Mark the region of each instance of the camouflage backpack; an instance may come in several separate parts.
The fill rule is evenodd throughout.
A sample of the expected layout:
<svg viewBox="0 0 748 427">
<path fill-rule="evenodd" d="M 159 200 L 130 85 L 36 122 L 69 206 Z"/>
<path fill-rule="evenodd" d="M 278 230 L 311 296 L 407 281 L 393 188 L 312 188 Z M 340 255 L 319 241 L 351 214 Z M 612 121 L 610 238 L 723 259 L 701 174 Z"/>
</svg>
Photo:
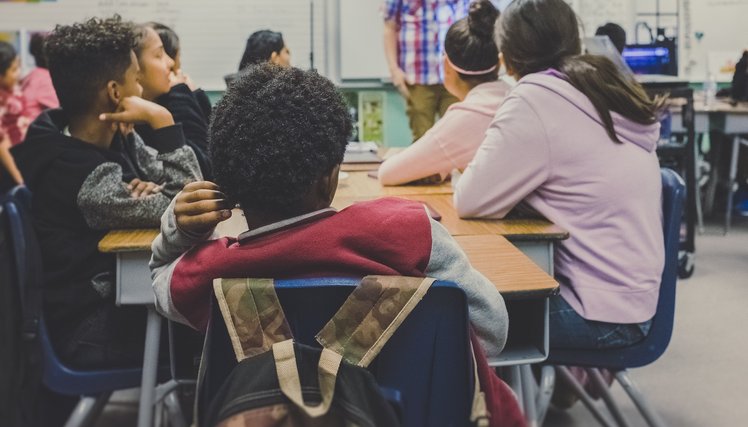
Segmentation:
<svg viewBox="0 0 748 427">
<path fill-rule="evenodd" d="M 426 293 L 435 279 L 385 276 L 367 276 L 350 295 L 334 316 L 315 337 L 322 349 L 295 343 L 274 288 L 273 280 L 267 279 L 215 279 L 214 292 L 238 362 L 211 401 L 206 415 L 200 418 L 205 426 L 396 426 L 400 424 L 392 406 L 383 396 L 372 374 L 365 369 Z M 485 419 L 485 405 L 476 380 L 473 418 Z"/>
</svg>

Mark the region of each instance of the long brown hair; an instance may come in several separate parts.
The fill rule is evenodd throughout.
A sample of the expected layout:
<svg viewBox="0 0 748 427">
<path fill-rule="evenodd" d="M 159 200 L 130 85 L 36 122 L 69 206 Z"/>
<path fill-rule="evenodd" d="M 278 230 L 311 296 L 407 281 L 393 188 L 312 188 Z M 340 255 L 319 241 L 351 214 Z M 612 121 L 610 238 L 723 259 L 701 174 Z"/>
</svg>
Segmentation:
<svg viewBox="0 0 748 427">
<path fill-rule="evenodd" d="M 611 110 L 638 124 L 651 124 L 658 121 L 658 114 L 666 100 L 662 97 L 651 99 L 640 85 L 632 78 L 621 73 L 610 59 L 593 55 L 582 55 L 577 15 L 564 0 L 515 0 L 502 12 L 496 32 L 497 44 L 501 46 L 507 68 L 517 73 L 520 77 L 552 68 L 561 72 L 566 80 L 590 100 L 598 113 L 609 136 L 613 141 L 620 143 L 614 128 Z"/>
</svg>

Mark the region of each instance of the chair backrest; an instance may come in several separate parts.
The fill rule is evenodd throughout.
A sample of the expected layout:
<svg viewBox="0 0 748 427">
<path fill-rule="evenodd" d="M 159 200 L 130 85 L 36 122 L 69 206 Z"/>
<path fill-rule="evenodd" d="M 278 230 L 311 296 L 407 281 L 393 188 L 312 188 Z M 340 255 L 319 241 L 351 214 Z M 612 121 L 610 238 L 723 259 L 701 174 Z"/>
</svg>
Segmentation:
<svg viewBox="0 0 748 427">
<path fill-rule="evenodd" d="M 43 370 L 43 382 L 52 391 L 71 396 L 93 395 L 103 392 L 135 387 L 140 383 L 141 369 L 119 369 L 88 371 L 81 371 L 70 369 L 58 357 L 53 347 L 43 319 L 43 268 L 40 250 L 31 218 L 31 192 L 24 187 L 15 187 L 6 196 L 2 206 L 7 212 L 10 226 L 15 275 L 15 284 L 21 299 L 22 323 L 23 332 L 26 339 L 39 339 Z"/>
<path fill-rule="evenodd" d="M 672 333 L 674 317 L 680 233 L 685 193 L 685 186 L 680 176 L 670 169 L 661 168 L 662 190 L 663 227 L 665 250 L 665 261 L 662 276 L 657 307 L 648 335 L 640 342 L 626 348 L 598 350 L 570 350 L 554 349 L 549 353 L 548 363 L 563 365 L 587 366 L 621 369 L 644 366 L 656 360 L 663 354 L 669 343 Z"/>
<path fill-rule="evenodd" d="M 402 402 L 402 424 L 408 426 L 465 425 L 470 415 L 472 392 L 472 359 L 470 354 L 467 304 L 464 292 L 454 284 L 446 282 L 435 282 L 426 295 L 387 343 L 368 369 L 373 373 L 380 387 L 386 389 L 390 399 Z M 276 291 L 296 341 L 319 347 L 314 337 L 335 313 L 359 282 L 359 279 L 314 278 L 308 279 L 276 280 Z M 204 414 L 209 401 L 236 365 L 235 355 L 219 309 L 215 308 L 211 312 L 211 318 L 203 356 L 204 374 L 198 392 L 198 414 Z"/>
<path fill-rule="evenodd" d="M 8 212 L 15 270 L 17 291 L 20 299 L 22 314 L 22 331 L 27 339 L 32 339 L 37 335 L 42 308 L 43 269 L 41 263 L 41 255 L 31 217 L 31 192 L 24 186 L 16 186 L 8 192 L 4 205 Z"/>
</svg>

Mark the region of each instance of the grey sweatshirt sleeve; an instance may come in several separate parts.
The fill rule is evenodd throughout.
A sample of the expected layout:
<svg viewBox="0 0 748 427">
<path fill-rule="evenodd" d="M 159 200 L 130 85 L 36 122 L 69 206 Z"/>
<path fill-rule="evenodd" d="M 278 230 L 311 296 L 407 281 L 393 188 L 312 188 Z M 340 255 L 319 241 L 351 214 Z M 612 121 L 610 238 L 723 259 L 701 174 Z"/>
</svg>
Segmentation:
<svg viewBox="0 0 748 427">
<path fill-rule="evenodd" d="M 147 180 L 164 186 L 161 192 L 172 199 L 187 183 L 203 179 L 199 164 L 192 149 L 185 144 L 185 138 L 180 124 L 154 130 L 147 144 L 137 133 L 133 132 L 132 136 L 135 147 L 138 163 L 147 176 Z"/>
<path fill-rule="evenodd" d="M 216 237 L 212 230 L 202 235 L 189 234 L 177 227 L 174 211 L 174 200 L 168 206 L 161 218 L 161 231 L 152 244 L 152 255 L 149 265 L 152 274 L 153 288 L 155 294 L 157 311 L 169 319 L 188 325 L 194 328 L 174 306 L 171 299 L 170 287 L 173 271 L 185 253 L 197 244 Z"/>
<path fill-rule="evenodd" d="M 502 297 L 494 285 L 484 276 L 471 266 L 466 255 L 444 227 L 436 221 L 431 220 L 432 243 L 431 256 L 426 272 L 427 276 L 442 280 L 454 282 L 460 286 L 466 294 L 470 320 L 482 345 L 489 359 L 497 357 L 501 352 L 506 342 L 508 329 L 508 314 Z"/>
<path fill-rule="evenodd" d="M 178 126 L 171 126 L 157 131 L 162 139 L 162 144 L 158 149 L 148 148 L 138 136 L 134 134 L 134 142 L 139 166 L 147 175 L 144 179 L 164 186 L 160 193 L 137 199 L 131 197 L 124 181 L 122 166 L 113 162 L 102 163 L 86 177 L 77 195 L 77 204 L 88 225 L 94 229 L 153 227 L 157 225 L 161 215 L 169 204 L 172 197 L 181 190 L 186 183 L 201 179 L 200 171 L 194 154 L 190 148 L 184 145 L 184 139 Z"/>
</svg>

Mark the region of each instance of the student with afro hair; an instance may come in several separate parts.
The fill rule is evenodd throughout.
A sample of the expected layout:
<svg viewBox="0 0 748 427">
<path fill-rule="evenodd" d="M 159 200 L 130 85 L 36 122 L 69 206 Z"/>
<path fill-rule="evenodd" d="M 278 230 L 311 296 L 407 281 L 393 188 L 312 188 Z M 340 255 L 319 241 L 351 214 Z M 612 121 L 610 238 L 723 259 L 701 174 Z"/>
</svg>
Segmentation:
<svg viewBox="0 0 748 427">
<path fill-rule="evenodd" d="M 169 318 L 202 330 L 206 327 L 213 279 L 219 277 L 271 277 L 276 278 L 383 275 L 427 276 L 455 282 L 466 292 L 470 315 L 477 336 L 490 357 L 499 355 L 505 343 L 508 323 L 504 301 L 493 284 L 471 266 L 465 254 L 443 226 L 431 219 L 422 204 L 395 198 L 386 198 L 355 204 L 339 211 L 330 207 L 338 185 L 338 174 L 352 126 L 343 98 L 330 81 L 312 71 L 264 64 L 250 68 L 235 81 L 218 104 L 209 132 L 212 162 L 215 166 L 215 183 L 202 181 L 187 185 L 162 217 L 161 233 L 154 242 L 151 264 L 158 309 Z M 237 203 L 243 209 L 249 229 L 235 238 L 212 238 L 215 226 L 232 215 L 231 208 Z"/>
</svg>

